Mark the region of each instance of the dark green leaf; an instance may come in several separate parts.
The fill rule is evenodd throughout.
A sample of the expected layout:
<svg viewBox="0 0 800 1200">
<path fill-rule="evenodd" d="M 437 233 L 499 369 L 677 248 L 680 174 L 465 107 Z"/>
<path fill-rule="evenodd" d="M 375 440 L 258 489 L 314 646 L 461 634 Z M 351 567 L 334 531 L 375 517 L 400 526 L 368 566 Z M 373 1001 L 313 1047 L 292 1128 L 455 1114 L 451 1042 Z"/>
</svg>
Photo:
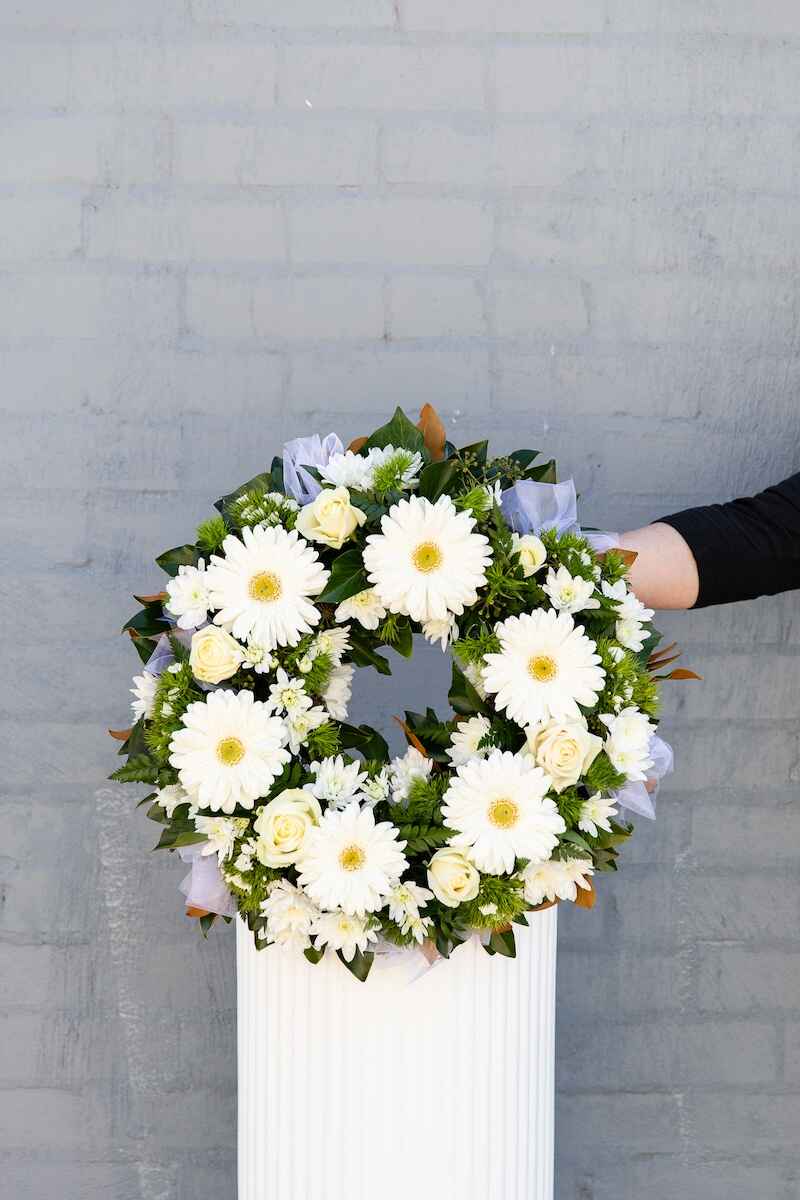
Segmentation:
<svg viewBox="0 0 800 1200">
<path fill-rule="evenodd" d="M 364 569 L 361 551 L 353 547 L 339 555 L 333 560 L 329 581 L 323 593 L 317 597 L 318 602 L 333 604 L 338 604 L 367 587 L 368 583 Z"/>
<path fill-rule="evenodd" d="M 459 449 L 457 452 L 461 457 L 470 456 L 478 465 L 485 465 L 487 460 L 488 444 L 488 440 L 482 440 Z"/>
<path fill-rule="evenodd" d="M 513 452 L 508 456 L 510 460 L 514 462 L 525 470 L 530 467 L 539 454 L 539 450 L 521 449 Z"/>
<path fill-rule="evenodd" d="M 196 545 L 185 544 L 166 551 L 157 557 L 155 561 L 170 577 L 177 576 L 179 567 L 183 565 L 196 565 L 200 555 Z"/>
<path fill-rule="evenodd" d="M 215 502 L 214 506 L 220 513 L 225 513 L 234 501 L 247 492 L 254 491 L 260 493 L 275 490 L 273 474 L 276 460 L 273 458 L 272 471 L 260 473 L 230 493 L 222 497 Z M 281 466 L 281 480 L 282 478 L 282 464 Z M 283 490 L 282 486 L 279 490 Z"/>
<path fill-rule="evenodd" d="M 380 674 L 391 675 L 391 669 L 389 662 L 372 648 L 368 639 L 365 635 L 351 627 L 350 634 L 351 647 L 349 653 L 354 664 L 360 667 L 373 666 Z"/>
<path fill-rule="evenodd" d="M 444 459 L 444 460 L 428 464 L 420 474 L 417 494 L 434 502 L 447 491 L 460 469 L 460 465 L 457 459 Z"/>
<path fill-rule="evenodd" d="M 448 693 L 448 698 L 453 710 L 461 715 L 472 715 L 486 712 L 486 707 L 475 689 L 455 663 L 453 662 L 451 687 Z"/>
<path fill-rule="evenodd" d="M 340 727 L 340 742 L 342 749 L 355 749 L 367 760 L 372 760 L 384 762 L 389 758 L 388 744 L 385 740 L 376 730 L 365 724 L 358 726 L 342 723 Z"/>
<path fill-rule="evenodd" d="M 395 447 L 423 453 L 425 449 L 423 434 L 407 417 L 401 408 L 397 407 L 393 416 L 389 422 L 377 430 L 370 436 L 362 449 L 366 450 L 376 447 L 382 448 L 388 445 Z"/>
<path fill-rule="evenodd" d="M 138 754 L 130 757 L 125 764 L 109 776 L 110 779 L 122 782 L 139 782 L 151 784 L 157 784 L 159 767 L 157 763 L 146 754 Z"/>
<path fill-rule="evenodd" d="M 489 943 L 490 947 L 498 954 L 511 958 L 516 958 L 516 947 L 513 929 L 500 932 L 496 930 L 492 932 Z"/>
<path fill-rule="evenodd" d="M 122 756 L 130 756 L 143 754 L 147 754 L 147 749 L 144 734 L 144 718 L 140 718 L 133 726 L 127 739 L 120 747 L 118 754 Z"/>
<path fill-rule="evenodd" d="M 132 630 L 141 636 L 148 637 L 156 637 L 170 627 L 170 622 L 164 617 L 161 602 L 153 602 L 146 605 L 125 623 L 122 628 L 122 632 Z"/>
<path fill-rule="evenodd" d="M 405 621 L 397 626 L 396 636 L 391 645 L 394 650 L 404 657 L 411 658 L 413 651 L 413 631 L 409 622 Z"/>
<path fill-rule="evenodd" d="M 274 490 L 285 494 L 283 462 L 282 456 L 274 456 L 272 460 L 270 475 L 272 487 L 268 490 Z"/>
<path fill-rule="evenodd" d="M 325 952 L 325 946 L 321 949 L 317 949 L 312 946 L 308 946 L 303 952 L 308 961 L 314 965 L 316 965 L 323 959 Z"/>
<path fill-rule="evenodd" d="M 553 459 L 543 464 L 528 469 L 525 473 L 525 478 L 534 481 L 550 483 L 557 483 L 556 463 Z"/>
<path fill-rule="evenodd" d="M 200 928 L 204 938 L 208 936 L 209 931 L 215 922 L 217 914 L 209 913 L 198 919 Z"/>
<path fill-rule="evenodd" d="M 361 982 L 365 982 L 368 976 L 374 960 L 374 952 L 362 953 L 360 950 L 356 949 L 354 956 L 348 963 L 341 951 L 337 951 L 337 955 L 354 977 Z"/>
</svg>

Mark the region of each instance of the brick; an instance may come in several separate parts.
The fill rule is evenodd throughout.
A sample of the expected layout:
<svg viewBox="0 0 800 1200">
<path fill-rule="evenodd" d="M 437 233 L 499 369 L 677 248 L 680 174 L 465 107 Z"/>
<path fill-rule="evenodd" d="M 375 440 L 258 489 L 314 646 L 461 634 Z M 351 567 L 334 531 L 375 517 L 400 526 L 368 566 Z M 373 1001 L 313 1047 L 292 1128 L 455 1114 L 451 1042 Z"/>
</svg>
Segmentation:
<svg viewBox="0 0 800 1200">
<path fill-rule="evenodd" d="M 290 241 L 293 258 L 298 262 L 352 262 L 406 265 L 484 265 L 491 254 L 492 219 L 490 212 L 479 203 L 472 201 L 395 197 L 386 199 L 349 198 L 325 204 L 306 204 L 293 208 L 290 214 Z"/>
<path fill-rule="evenodd" d="M 59 1200 L 106 1200 L 110 1196 L 128 1199 L 136 1196 L 142 1180 L 150 1176 L 146 1167 L 109 1163 L 83 1162 L 67 1165 L 63 1162 L 57 1163 L 26 1162 L 22 1165 L 6 1162 L 4 1166 L 4 1183 L 16 1200 L 41 1200 L 45 1196 L 58 1195 Z M 173 1200 L 167 1191 L 159 1191 L 159 1200 Z M 196 1192 L 194 1200 L 202 1194 Z"/>
<path fill-rule="evenodd" d="M 693 857 L 700 863 L 722 862 L 735 863 L 752 867 L 762 862 L 765 866 L 782 863 L 790 864 L 796 860 L 797 848 L 800 843 L 800 814 L 794 808 L 782 807 L 754 811 L 751 805 L 742 808 L 732 804 L 721 806 L 704 805 L 693 813 L 691 848 Z M 796 803 L 798 789 L 796 784 L 786 789 L 785 799 Z M 723 823 L 727 826 L 724 846 L 720 845 L 719 829 Z"/>
<path fill-rule="evenodd" d="M 32 107 L 58 109 L 66 107 L 70 93 L 71 72 L 70 67 L 70 47 L 62 43 L 46 44 L 12 40 L 9 35 L 0 48 L 0 105 L 7 110 Z"/>
<path fill-rule="evenodd" d="M 751 947 L 725 946 L 705 948 L 700 958 L 698 985 L 698 1004 L 701 1011 L 721 1013 L 756 1012 L 760 1014 L 780 1011 L 796 996 L 800 980 L 800 954 L 794 949 L 762 949 L 756 945 Z"/>
<path fill-rule="evenodd" d="M 37 30 L 73 32 L 77 30 L 158 30 L 166 26 L 178 24 L 183 16 L 184 7 L 180 0 L 145 0 L 131 7 L 125 0 L 109 0 L 101 5 L 86 5 L 78 14 L 62 5 L 58 0 L 32 0 L 23 2 L 12 0 L 4 7 L 0 21 L 0 26 Z"/>
<path fill-rule="evenodd" d="M 380 280 L 336 276 L 266 280 L 253 284 L 204 276 L 190 281 L 188 295 L 189 324 L 191 329 L 208 337 L 229 336 L 241 338 L 253 337 L 267 341 L 344 338 L 382 338 L 384 325 L 382 284 Z"/>
<path fill-rule="evenodd" d="M 488 185 L 492 177 L 492 149 L 489 129 L 481 118 L 466 118 L 456 124 L 449 122 L 428 120 L 408 125 L 385 127 L 382 135 L 384 174 L 389 183 L 436 185 Z"/>
<path fill-rule="evenodd" d="M 102 131 L 107 128 L 107 122 L 97 119 L 55 115 L 46 117 L 4 120 L 0 128 L 0 171 L 4 180 L 32 183 L 46 182 L 50 183 L 95 181 L 100 178 L 100 164 L 98 144 Z"/>
<path fill-rule="evenodd" d="M 800 1119 L 800 1093 L 777 1095 L 761 1092 L 754 1094 L 737 1094 L 733 1092 L 704 1092 L 693 1097 L 689 1107 L 688 1116 L 692 1123 L 693 1136 L 704 1148 L 707 1153 L 739 1154 L 744 1145 L 751 1156 L 777 1154 L 794 1144 L 794 1132 Z"/>
<path fill-rule="evenodd" d="M 302 119 L 256 127 L 231 124 L 184 124 L 178 136 L 176 173 L 181 180 L 191 182 L 268 186 L 296 186 L 306 184 L 354 186 L 370 182 L 375 178 L 376 131 L 369 123 L 322 122 Z"/>
<path fill-rule="evenodd" d="M 497 32 L 502 33 L 588 33 L 601 32 L 604 27 L 603 7 L 588 0 L 568 0 L 552 9 L 545 5 L 532 5 L 523 0 L 467 0 L 455 6 L 444 0 L 402 0 L 403 26 L 410 30 Z"/>
<path fill-rule="evenodd" d="M 279 207 L 273 203 L 232 202 L 202 203 L 178 203 L 170 200 L 122 201 L 110 198 L 91 207 L 88 216 L 88 252 L 90 257 L 169 262 L 190 259 L 203 262 L 230 261 L 242 262 L 279 260 L 285 257 L 283 223 Z"/>
<path fill-rule="evenodd" d="M 81 247 L 81 202 L 78 196 L 70 195 L 31 193 L 20 191 L 10 194 L 0 193 L 0 261 L 55 259 L 67 258 L 77 254 Z"/>
<path fill-rule="evenodd" d="M 643 1094 L 623 1089 L 600 1094 L 563 1093 L 559 1096 L 556 1115 L 556 1124 L 566 1147 L 584 1145 L 592 1137 L 593 1158 L 601 1163 L 618 1160 L 620 1156 L 663 1155 L 676 1151 L 680 1145 L 679 1110 L 676 1097 L 668 1094 Z M 565 1156 L 568 1163 L 576 1151 L 567 1149 Z M 615 1130 L 613 1139 L 609 1140 L 603 1131 Z"/>
<path fill-rule="evenodd" d="M 471 111 L 484 109 L 483 61 L 479 51 L 463 48 L 429 48 L 413 46 L 288 46 L 285 53 L 285 76 L 281 91 L 281 102 L 288 108 L 383 110 L 458 110 Z"/>
<path fill-rule="evenodd" d="M 254 25 L 272 28 L 392 28 L 395 23 L 394 7 L 390 0 L 302 0 L 274 0 L 267 8 L 258 0 L 190 0 L 192 16 L 198 23 L 221 24 L 227 27 L 233 24 Z"/>
<path fill-rule="evenodd" d="M 567 277 L 541 274 L 533 276 L 496 279 L 492 287 L 495 309 L 496 332 L 501 338 L 548 338 L 580 335 L 588 330 L 588 316 L 584 294 L 579 280 Z"/>
<path fill-rule="evenodd" d="M 406 352 L 377 348 L 347 355 L 319 352 L 293 352 L 292 360 L 291 405 L 293 410 L 315 416 L 317 423 L 329 427 L 330 397 L 335 396 L 336 411 L 359 416 L 359 426 L 364 425 L 364 416 L 377 393 L 381 395 L 383 406 L 389 409 L 398 404 L 408 404 L 408 396 L 413 394 L 415 405 L 422 406 L 427 400 L 437 405 L 445 418 L 481 401 L 485 404 L 488 391 L 488 355 L 480 350 L 449 352 L 442 351 Z M 305 425 L 314 428 L 308 419 Z"/>
<path fill-rule="evenodd" d="M 557 1009 L 567 1047 L 573 1035 L 573 1027 L 585 1021 L 591 1023 L 599 1011 L 627 1018 L 647 1016 L 651 1023 L 662 1024 L 666 1015 L 679 1010 L 685 997 L 686 964 L 680 954 L 628 949 L 615 939 L 610 953 L 593 953 L 569 948 L 562 940 L 557 963 L 558 979 Z M 641 830 L 637 829 L 636 837 L 641 837 Z"/>
<path fill-rule="evenodd" d="M 439 275 L 432 277 L 421 275 L 402 275 L 393 279 L 390 287 L 391 333 L 392 339 L 428 337 L 483 336 L 486 330 L 482 284 L 472 278 L 466 277 L 450 278 Z"/>
<path fill-rule="evenodd" d="M 175 335 L 177 328 L 177 286 L 175 280 L 165 275 L 106 276 L 49 272 L 35 275 L 3 275 L 4 286 L 0 291 L 0 315 L 6 337 L 57 336 L 61 338 L 152 339 L 157 341 Z"/>
<path fill-rule="evenodd" d="M 723 6 L 713 0 L 680 0 L 666 4 L 658 0 L 608 0 L 607 9 L 608 28 L 616 32 L 716 33 L 725 36 L 749 34 L 764 38 L 776 35 L 791 35 L 800 33 L 800 16 L 794 6 L 788 5 L 782 0 L 766 0 L 755 10 L 748 0 L 730 0 Z"/>
</svg>

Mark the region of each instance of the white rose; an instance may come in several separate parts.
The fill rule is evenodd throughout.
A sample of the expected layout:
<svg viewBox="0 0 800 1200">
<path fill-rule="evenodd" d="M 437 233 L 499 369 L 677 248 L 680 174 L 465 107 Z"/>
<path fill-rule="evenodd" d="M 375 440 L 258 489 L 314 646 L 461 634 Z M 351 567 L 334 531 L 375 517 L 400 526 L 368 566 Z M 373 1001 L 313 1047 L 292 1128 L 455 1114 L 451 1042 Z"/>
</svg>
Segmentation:
<svg viewBox="0 0 800 1200">
<path fill-rule="evenodd" d="M 217 684 L 235 674 L 244 659 L 244 653 L 242 647 L 229 633 L 217 626 L 210 625 L 194 633 L 191 640 L 190 665 L 194 676 L 204 683 Z"/>
<path fill-rule="evenodd" d="M 476 867 L 458 850 L 446 847 L 436 852 L 430 860 L 427 873 L 428 883 L 436 898 L 443 904 L 449 907 L 455 907 L 461 903 L 475 899 L 478 894 L 480 883 L 480 875 Z"/>
<path fill-rule="evenodd" d="M 296 522 L 296 528 L 305 538 L 323 543 L 335 549 L 340 548 L 356 529 L 366 521 L 366 513 L 350 504 L 350 495 L 347 487 L 338 487 L 333 489 L 323 489 L 315 500 L 302 508 Z"/>
<path fill-rule="evenodd" d="M 527 729 L 527 747 L 537 764 L 552 778 L 555 791 L 559 793 L 576 782 L 587 770 L 604 745 L 602 739 L 590 733 L 583 722 L 551 720 L 545 724 Z"/>
<path fill-rule="evenodd" d="M 286 789 L 263 807 L 254 823 L 254 830 L 258 837 L 256 845 L 256 856 L 263 865 L 276 868 L 293 864 L 297 860 L 309 829 L 319 824 L 322 815 L 319 803 L 311 793 L 303 789 Z"/>
<path fill-rule="evenodd" d="M 532 576 L 544 565 L 547 555 L 546 549 L 540 538 L 533 534 L 520 535 L 515 532 L 512 536 L 513 549 L 519 557 L 523 569 L 523 573 L 526 578 Z"/>
</svg>

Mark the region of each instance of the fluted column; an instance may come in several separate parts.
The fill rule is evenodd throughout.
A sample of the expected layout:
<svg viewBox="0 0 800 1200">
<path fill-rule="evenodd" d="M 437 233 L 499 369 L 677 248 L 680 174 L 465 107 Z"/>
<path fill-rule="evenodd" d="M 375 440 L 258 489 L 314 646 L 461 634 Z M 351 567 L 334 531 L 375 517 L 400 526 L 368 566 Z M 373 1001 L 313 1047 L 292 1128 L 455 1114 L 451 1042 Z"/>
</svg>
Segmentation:
<svg viewBox="0 0 800 1200">
<path fill-rule="evenodd" d="M 465 1200 L 553 1200 L 554 1011 L 556 908 L 530 916 L 530 929 L 516 928 L 517 960 L 488 956 L 474 940 L 418 978 L 420 956 L 377 960 L 365 985 L 354 980 L 332 954 L 313 967 L 299 954 L 273 947 L 258 953 L 244 924 L 238 922 L 239 1200 L 405 1200 L 455 1196 Z"/>
</svg>

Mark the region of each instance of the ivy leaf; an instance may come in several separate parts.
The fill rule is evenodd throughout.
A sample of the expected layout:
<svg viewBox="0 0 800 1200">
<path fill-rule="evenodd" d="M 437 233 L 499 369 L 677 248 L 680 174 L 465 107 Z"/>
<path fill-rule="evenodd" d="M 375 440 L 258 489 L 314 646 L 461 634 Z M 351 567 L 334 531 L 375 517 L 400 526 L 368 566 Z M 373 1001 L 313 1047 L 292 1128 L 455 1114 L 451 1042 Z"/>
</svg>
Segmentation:
<svg viewBox="0 0 800 1200">
<path fill-rule="evenodd" d="M 423 433 L 410 421 L 401 408 L 397 407 L 393 416 L 389 422 L 374 432 L 365 443 L 363 449 L 382 448 L 391 445 L 396 448 L 403 448 L 426 455 Z"/>
<path fill-rule="evenodd" d="M 178 573 L 179 567 L 183 565 L 196 565 L 200 555 L 198 549 L 195 545 L 186 544 L 171 549 L 164 552 L 156 558 L 156 564 L 170 576 L 175 577 Z"/>
<path fill-rule="evenodd" d="M 365 982 L 368 976 L 374 960 L 374 952 L 363 953 L 357 948 L 351 961 L 347 961 L 341 951 L 337 950 L 337 955 L 342 962 L 358 981 Z"/>
<path fill-rule="evenodd" d="M 354 547 L 337 556 L 333 561 L 329 580 L 325 590 L 317 597 L 317 601 L 323 603 L 338 604 L 360 591 L 364 590 L 368 585 L 361 552 Z"/>
<path fill-rule="evenodd" d="M 420 473 L 417 494 L 434 502 L 447 491 L 459 469 L 459 460 L 450 458 L 428 464 Z"/>
</svg>

